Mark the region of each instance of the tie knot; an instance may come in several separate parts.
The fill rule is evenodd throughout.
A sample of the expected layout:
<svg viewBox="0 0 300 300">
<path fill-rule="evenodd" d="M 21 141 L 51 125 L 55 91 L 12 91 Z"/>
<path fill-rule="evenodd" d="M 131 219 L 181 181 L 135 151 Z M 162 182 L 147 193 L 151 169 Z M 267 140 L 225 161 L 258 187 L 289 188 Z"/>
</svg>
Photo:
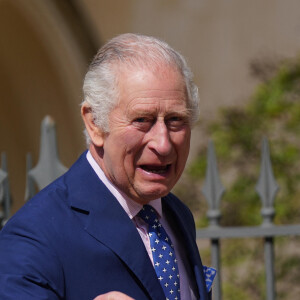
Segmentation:
<svg viewBox="0 0 300 300">
<path fill-rule="evenodd" d="M 142 218 L 147 224 L 151 224 L 158 223 L 158 216 L 154 208 L 153 208 L 149 205 L 144 205 L 143 207 L 138 214 L 138 216 Z"/>
</svg>

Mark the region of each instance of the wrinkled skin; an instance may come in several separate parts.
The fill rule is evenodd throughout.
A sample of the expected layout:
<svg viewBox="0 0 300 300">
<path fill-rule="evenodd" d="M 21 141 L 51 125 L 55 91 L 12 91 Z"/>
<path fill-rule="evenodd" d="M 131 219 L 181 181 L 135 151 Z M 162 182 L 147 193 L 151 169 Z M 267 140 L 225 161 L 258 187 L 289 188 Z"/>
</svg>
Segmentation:
<svg viewBox="0 0 300 300">
<path fill-rule="evenodd" d="M 187 94 L 185 85 L 181 75 L 175 70 L 165 66 L 161 66 L 159 72 L 153 73 L 145 69 L 141 69 L 137 71 L 129 70 L 123 70 L 119 77 L 119 103 L 111 112 L 109 116 L 109 133 L 105 133 L 94 124 L 92 114 L 87 106 L 82 106 L 82 115 L 92 141 L 90 148 L 91 153 L 104 172 L 108 179 L 120 190 L 136 202 L 143 204 L 168 194 L 180 177 L 184 169 L 189 150 L 191 130 L 190 125 L 190 116 L 187 106 Z"/>
</svg>

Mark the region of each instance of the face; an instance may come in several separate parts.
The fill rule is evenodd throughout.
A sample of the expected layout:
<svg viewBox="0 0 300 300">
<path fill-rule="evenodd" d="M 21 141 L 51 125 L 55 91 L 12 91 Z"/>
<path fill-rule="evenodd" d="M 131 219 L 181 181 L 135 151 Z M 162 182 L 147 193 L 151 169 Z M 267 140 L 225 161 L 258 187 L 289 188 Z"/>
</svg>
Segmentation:
<svg viewBox="0 0 300 300">
<path fill-rule="evenodd" d="M 111 182 L 133 200 L 143 204 L 167 194 L 175 184 L 183 172 L 189 151 L 191 128 L 190 130 L 189 113 L 187 107 L 187 93 L 182 77 L 178 72 L 166 67 L 155 73 L 145 70 L 123 72 L 119 77 L 119 103 L 111 112 L 109 116 L 109 125 L 110 131 L 106 134 L 102 133 L 102 144 L 101 151 L 97 151 L 97 161 L 104 172 Z"/>
</svg>

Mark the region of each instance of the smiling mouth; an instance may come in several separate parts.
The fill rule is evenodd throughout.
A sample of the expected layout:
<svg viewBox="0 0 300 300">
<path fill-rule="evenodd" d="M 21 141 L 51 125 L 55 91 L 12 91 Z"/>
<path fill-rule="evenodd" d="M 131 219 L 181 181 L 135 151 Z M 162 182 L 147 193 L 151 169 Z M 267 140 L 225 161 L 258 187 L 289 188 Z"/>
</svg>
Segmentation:
<svg viewBox="0 0 300 300">
<path fill-rule="evenodd" d="M 167 164 L 169 165 L 161 166 L 144 165 L 141 165 L 140 167 L 147 172 L 153 173 L 156 174 L 164 174 L 168 172 L 171 166 L 171 164 Z"/>
</svg>

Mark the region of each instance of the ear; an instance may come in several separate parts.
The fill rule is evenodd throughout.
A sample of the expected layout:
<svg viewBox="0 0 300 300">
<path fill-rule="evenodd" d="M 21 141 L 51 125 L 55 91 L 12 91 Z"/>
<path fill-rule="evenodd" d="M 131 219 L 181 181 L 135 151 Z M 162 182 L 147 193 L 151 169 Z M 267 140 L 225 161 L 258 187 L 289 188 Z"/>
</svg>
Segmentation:
<svg viewBox="0 0 300 300">
<path fill-rule="evenodd" d="M 87 131 L 93 144 L 98 147 L 103 147 L 105 134 L 94 122 L 94 119 L 91 108 L 88 104 L 83 104 L 81 108 L 81 115 L 85 125 Z"/>
</svg>

